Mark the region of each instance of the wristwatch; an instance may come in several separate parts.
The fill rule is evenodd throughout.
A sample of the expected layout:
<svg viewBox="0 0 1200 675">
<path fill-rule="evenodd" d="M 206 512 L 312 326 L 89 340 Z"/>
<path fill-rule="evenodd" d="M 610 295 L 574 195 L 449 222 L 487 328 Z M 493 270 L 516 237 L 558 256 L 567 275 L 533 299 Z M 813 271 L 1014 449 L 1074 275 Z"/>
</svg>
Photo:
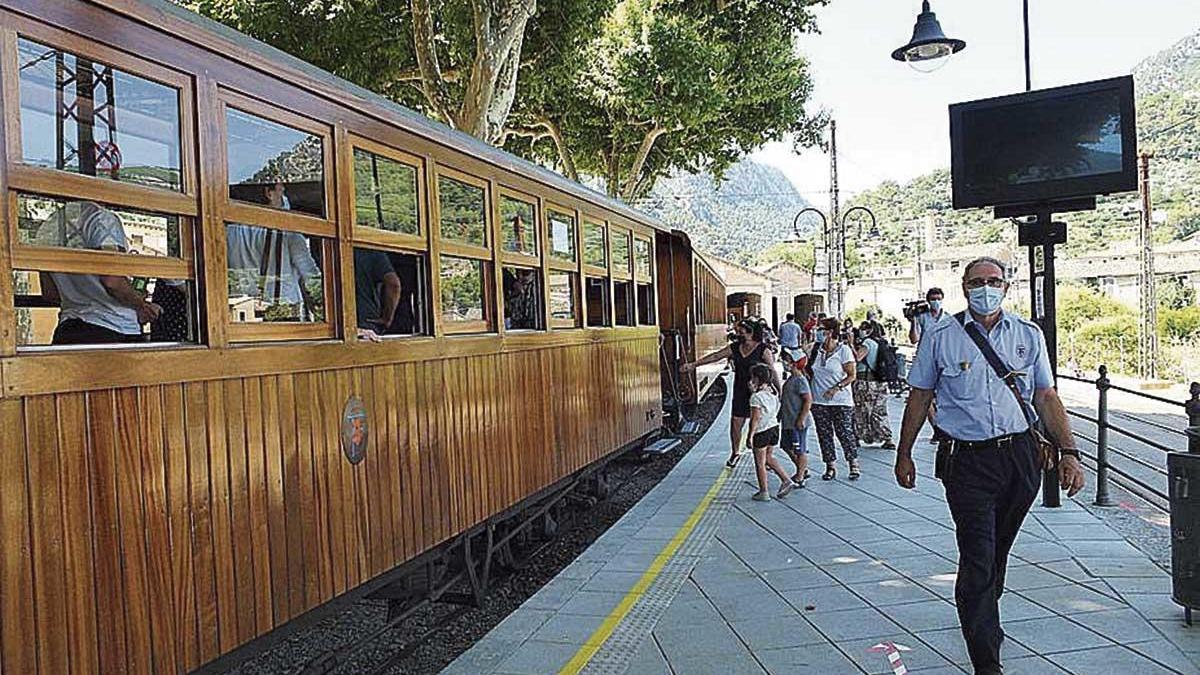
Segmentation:
<svg viewBox="0 0 1200 675">
<path fill-rule="evenodd" d="M 1059 454 L 1063 456 L 1069 456 L 1073 457 L 1077 460 L 1081 459 L 1080 458 L 1080 453 L 1078 448 L 1073 447 L 1069 448 L 1059 448 Z"/>
</svg>

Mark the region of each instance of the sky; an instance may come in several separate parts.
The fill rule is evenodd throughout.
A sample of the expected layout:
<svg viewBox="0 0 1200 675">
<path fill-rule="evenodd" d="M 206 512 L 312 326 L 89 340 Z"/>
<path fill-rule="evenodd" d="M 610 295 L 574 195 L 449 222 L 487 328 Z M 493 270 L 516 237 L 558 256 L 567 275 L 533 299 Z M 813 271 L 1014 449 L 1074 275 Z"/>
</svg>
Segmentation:
<svg viewBox="0 0 1200 675">
<path fill-rule="evenodd" d="M 891 50 L 908 42 L 921 4 L 919 0 L 833 0 L 815 11 L 820 34 L 799 36 L 796 48 L 809 59 L 814 80 L 811 110 L 826 110 L 837 123 L 839 185 L 843 198 L 889 179 L 903 182 L 934 169 L 949 166 L 948 104 L 1024 91 L 1022 0 L 930 0 L 946 35 L 966 41 L 967 47 L 934 73 L 922 74 L 890 58 Z M 1200 3 L 1196 0 L 1030 0 L 1031 71 L 1034 89 L 1128 74 L 1139 62 L 1200 29 Z M 782 170 L 807 200 L 823 207 L 829 204 L 829 156 L 818 149 L 805 149 L 798 156 L 789 142 L 768 144 L 751 157 Z"/>
</svg>

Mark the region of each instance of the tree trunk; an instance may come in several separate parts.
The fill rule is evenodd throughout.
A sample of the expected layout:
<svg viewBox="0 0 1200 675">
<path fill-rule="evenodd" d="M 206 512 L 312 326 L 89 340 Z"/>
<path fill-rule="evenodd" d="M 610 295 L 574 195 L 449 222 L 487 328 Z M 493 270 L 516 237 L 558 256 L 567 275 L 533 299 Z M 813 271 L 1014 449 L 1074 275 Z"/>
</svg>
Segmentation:
<svg viewBox="0 0 1200 675">
<path fill-rule="evenodd" d="M 421 90 L 425 98 L 436 113 L 452 126 L 458 127 L 451 95 L 441 68 L 437 51 L 435 30 L 429 0 L 410 0 L 410 7 L 413 19 L 413 31 L 414 49 L 420 74 Z"/>
<path fill-rule="evenodd" d="M 620 192 L 620 197 L 626 201 L 632 201 L 636 194 L 647 159 L 657 139 L 665 133 L 667 129 L 656 124 L 651 130 L 646 133 L 635 156 L 625 183 Z"/>
</svg>

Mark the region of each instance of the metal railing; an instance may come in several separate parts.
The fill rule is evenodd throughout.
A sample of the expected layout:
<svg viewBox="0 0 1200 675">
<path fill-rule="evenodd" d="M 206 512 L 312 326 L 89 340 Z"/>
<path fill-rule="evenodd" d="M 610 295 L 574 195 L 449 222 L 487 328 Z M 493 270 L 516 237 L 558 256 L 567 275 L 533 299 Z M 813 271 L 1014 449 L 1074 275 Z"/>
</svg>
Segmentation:
<svg viewBox="0 0 1200 675">
<path fill-rule="evenodd" d="M 1074 418 L 1086 421 L 1095 426 L 1096 434 L 1092 437 L 1077 430 L 1071 430 L 1074 436 L 1095 446 L 1094 455 L 1081 448 L 1080 453 L 1085 465 L 1095 470 L 1097 477 L 1094 504 L 1098 506 L 1115 506 L 1109 490 L 1110 483 L 1118 486 L 1164 512 L 1169 512 L 1170 497 L 1165 490 L 1167 474 L 1165 453 L 1176 452 L 1186 447 L 1189 452 L 1200 453 L 1200 383 L 1194 382 L 1190 385 L 1190 399 L 1183 402 L 1116 385 L 1109 380 L 1107 367 L 1102 365 L 1099 369 L 1099 377 L 1093 380 L 1059 374 L 1058 379 L 1094 385 L 1097 390 L 1096 416 L 1068 409 L 1067 413 Z M 1109 392 L 1113 390 L 1165 405 L 1174 409 L 1182 409 L 1188 416 L 1187 427 L 1180 428 L 1122 411 L 1110 411 Z M 1124 447 L 1110 445 L 1109 435 L 1111 431 L 1154 451 L 1162 452 L 1161 463 L 1137 456 Z M 1177 446 L 1161 442 L 1128 427 L 1113 423 L 1114 416 L 1156 430 L 1185 441 Z M 1137 466 L 1149 471 L 1152 476 L 1162 476 L 1162 487 L 1152 485 L 1143 478 L 1133 475 Z M 1114 465 L 1112 457 L 1119 458 L 1121 466 Z"/>
</svg>

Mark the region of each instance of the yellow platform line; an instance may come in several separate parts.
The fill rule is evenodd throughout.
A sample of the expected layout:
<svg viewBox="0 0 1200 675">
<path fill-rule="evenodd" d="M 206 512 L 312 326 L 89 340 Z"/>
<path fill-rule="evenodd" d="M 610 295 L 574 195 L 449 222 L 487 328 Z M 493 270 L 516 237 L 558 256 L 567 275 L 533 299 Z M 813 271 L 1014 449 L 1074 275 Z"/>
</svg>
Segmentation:
<svg viewBox="0 0 1200 675">
<path fill-rule="evenodd" d="M 659 575 L 666 564 L 673 557 L 707 510 L 721 487 L 730 475 L 729 471 L 722 471 L 714 483 L 688 518 L 672 538 L 658 554 L 634 586 L 594 632 L 566 665 L 559 671 L 560 675 L 575 675 L 583 669 L 611 636 L 620 623 Z"/>
</svg>

